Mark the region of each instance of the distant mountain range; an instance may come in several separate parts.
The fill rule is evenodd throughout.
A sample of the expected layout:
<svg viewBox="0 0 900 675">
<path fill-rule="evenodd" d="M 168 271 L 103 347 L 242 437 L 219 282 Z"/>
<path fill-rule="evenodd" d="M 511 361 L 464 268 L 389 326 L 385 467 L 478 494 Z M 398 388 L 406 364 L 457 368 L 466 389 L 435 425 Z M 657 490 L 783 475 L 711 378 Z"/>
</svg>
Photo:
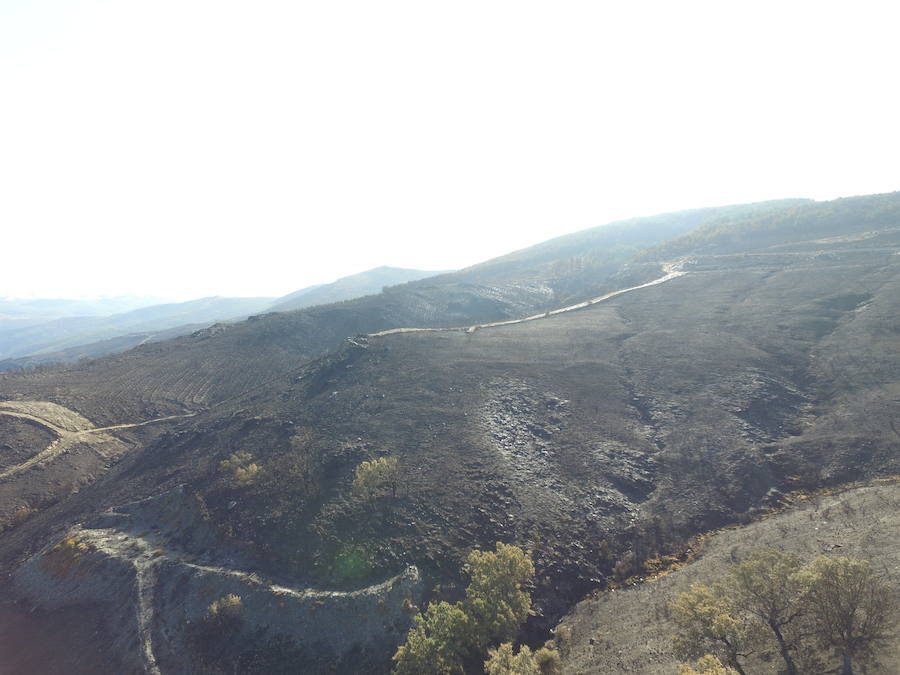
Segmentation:
<svg viewBox="0 0 900 675">
<path fill-rule="evenodd" d="M 63 317 L 90 316 L 105 316 L 117 313 L 121 313 L 165 302 L 160 298 L 145 296 L 124 295 L 124 296 L 101 297 L 96 299 L 20 298 L 0 297 L 0 322 L 13 320 L 21 321 L 24 326 L 27 322 L 35 323 Z"/>
<path fill-rule="evenodd" d="M 383 288 L 439 274 L 434 272 L 382 266 L 328 283 L 311 286 L 279 298 L 263 297 L 240 298 L 210 297 L 185 302 L 157 304 L 154 299 L 129 296 L 92 300 L 42 299 L 0 299 L 0 371 L 51 363 L 67 363 L 119 352 L 141 344 L 167 339 L 190 333 L 216 322 L 238 321 L 257 313 L 286 311 L 347 300 L 381 292 Z"/>
</svg>

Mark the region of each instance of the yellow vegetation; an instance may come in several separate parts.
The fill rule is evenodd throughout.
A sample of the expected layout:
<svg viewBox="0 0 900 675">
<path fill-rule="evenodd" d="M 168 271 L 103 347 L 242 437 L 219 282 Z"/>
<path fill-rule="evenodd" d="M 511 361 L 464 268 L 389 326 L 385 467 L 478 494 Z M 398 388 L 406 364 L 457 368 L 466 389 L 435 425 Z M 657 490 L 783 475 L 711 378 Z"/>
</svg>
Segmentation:
<svg viewBox="0 0 900 675">
<path fill-rule="evenodd" d="M 51 572 L 59 576 L 67 576 L 71 574 L 87 553 L 92 550 L 90 545 L 73 537 L 67 537 L 46 553 L 47 559 L 46 563 Z"/>
<path fill-rule="evenodd" d="M 251 483 L 257 478 L 260 471 L 260 466 L 253 461 L 253 454 L 244 451 L 234 453 L 226 460 L 220 461 L 220 469 L 225 472 L 230 472 L 234 481 L 240 486 L 245 486 Z"/>
<path fill-rule="evenodd" d="M 228 594 L 210 604 L 208 608 L 208 613 L 211 618 L 237 618 L 240 614 L 243 608 L 241 597 L 235 594 Z"/>
<path fill-rule="evenodd" d="M 351 491 L 354 497 L 362 501 L 370 501 L 383 496 L 389 495 L 395 498 L 400 478 L 400 469 L 398 457 L 388 456 L 369 461 L 363 461 L 356 469 Z"/>
</svg>

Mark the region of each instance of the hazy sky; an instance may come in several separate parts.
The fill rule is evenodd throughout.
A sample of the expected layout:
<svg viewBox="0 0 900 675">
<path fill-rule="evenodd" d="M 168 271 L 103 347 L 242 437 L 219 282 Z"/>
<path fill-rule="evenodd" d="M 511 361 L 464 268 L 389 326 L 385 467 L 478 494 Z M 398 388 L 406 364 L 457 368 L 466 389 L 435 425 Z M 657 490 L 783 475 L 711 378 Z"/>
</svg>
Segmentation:
<svg viewBox="0 0 900 675">
<path fill-rule="evenodd" d="M 900 51 L 894 2 L 676 2 L 380 1 L 0 0 L 0 295 L 72 297 L 94 294 L 139 293 L 184 299 L 205 295 L 276 295 L 382 264 L 433 269 L 457 268 L 561 234 L 621 218 L 683 208 L 793 196 L 828 198 L 900 189 L 900 110 L 897 86 Z"/>
</svg>

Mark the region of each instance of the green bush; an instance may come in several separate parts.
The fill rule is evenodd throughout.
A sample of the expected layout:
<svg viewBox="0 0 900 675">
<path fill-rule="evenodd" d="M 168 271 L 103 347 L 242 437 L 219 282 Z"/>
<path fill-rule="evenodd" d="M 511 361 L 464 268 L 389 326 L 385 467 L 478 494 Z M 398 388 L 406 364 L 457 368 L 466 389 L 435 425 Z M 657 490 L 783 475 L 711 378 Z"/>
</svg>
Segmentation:
<svg viewBox="0 0 900 675">
<path fill-rule="evenodd" d="M 410 630 L 405 644 L 399 647 L 393 658 L 396 664 L 393 672 L 397 675 L 456 675 L 464 672 L 463 663 L 469 650 L 469 637 L 471 633 L 471 620 L 459 605 L 441 602 L 430 604 L 424 614 L 420 614 L 415 617 L 415 626 Z"/>
<path fill-rule="evenodd" d="M 258 476 L 260 469 L 259 465 L 254 462 L 252 454 L 243 451 L 231 454 L 229 458 L 220 462 L 220 469 L 225 472 L 230 473 L 232 478 L 237 485 L 242 486 L 250 485 Z"/>
<path fill-rule="evenodd" d="M 512 642 L 508 642 L 488 651 L 488 658 L 484 665 L 485 675 L 561 675 L 561 666 L 559 653 L 552 649 L 543 647 L 533 653 L 528 646 L 522 646 L 518 652 L 513 652 Z"/>
<path fill-rule="evenodd" d="M 512 640 L 530 613 L 530 593 L 522 588 L 533 580 L 534 567 L 529 555 L 520 548 L 498 542 L 495 551 L 474 551 L 468 556 L 467 565 L 470 581 L 463 601 L 453 604 L 442 602 L 431 604 L 423 615 L 416 616 L 416 624 L 394 656 L 396 675 L 446 675 L 464 672 L 466 664 L 473 665 L 489 646 Z M 543 656 L 545 662 L 551 662 L 553 657 Z"/>
<path fill-rule="evenodd" d="M 363 461 L 356 469 L 351 491 L 354 498 L 364 502 L 368 502 L 386 496 L 396 497 L 400 479 L 400 467 L 398 457 L 390 456 L 368 461 Z"/>
</svg>

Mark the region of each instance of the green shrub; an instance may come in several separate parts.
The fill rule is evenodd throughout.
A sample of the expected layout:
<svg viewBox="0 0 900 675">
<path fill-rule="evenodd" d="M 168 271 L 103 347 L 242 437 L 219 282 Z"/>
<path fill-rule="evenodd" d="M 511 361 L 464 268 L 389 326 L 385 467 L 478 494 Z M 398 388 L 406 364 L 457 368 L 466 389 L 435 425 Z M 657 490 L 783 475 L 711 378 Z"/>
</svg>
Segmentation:
<svg viewBox="0 0 900 675">
<path fill-rule="evenodd" d="M 705 655 L 698 660 L 696 669 L 688 664 L 681 664 L 677 675 L 737 675 L 737 671 L 731 668 L 724 666 L 719 659 L 711 655 Z"/>
<path fill-rule="evenodd" d="M 431 603 L 424 614 L 416 615 L 416 624 L 394 656 L 396 675 L 446 675 L 464 672 L 466 664 L 473 665 L 478 657 L 482 658 L 487 647 L 513 639 L 530 613 L 530 594 L 522 588 L 533 580 L 534 567 L 529 555 L 520 548 L 498 542 L 494 552 L 473 551 L 467 558 L 467 568 L 471 579 L 463 601 L 453 604 L 445 602 Z M 552 663 L 552 656 L 542 655 L 543 662 Z"/>
<path fill-rule="evenodd" d="M 466 590 L 466 597 L 463 604 L 466 611 L 475 623 L 476 647 L 481 651 L 489 645 L 514 639 L 520 627 L 531 613 L 531 596 L 522 588 L 533 580 L 535 570 L 530 556 L 519 547 L 498 543 L 495 552 L 474 550 L 468 557 L 468 566 L 471 580 Z"/>
<path fill-rule="evenodd" d="M 386 496 L 396 497 L 400 479 L 400 466 L 398 458 L 393 456 L 388 456 L 369 461 L 363 461 L 356 469 L 351 491 L 354 498 L 364 502 L 368 502 Z"/>
<path fill-rule="evenodd" d="M 220 470 L 231 473 L 232 478 L 237 485 L 244 486 L 251 484 L 257 478 L 260 471 L 259 465 L 253 462 L 253 455 L 247 452 L 242 451 L 233 454 L 226 460 L 220 461 Z"/>
<path fill-rule="evenodd" d="M 484 665 L 485 675 L 559 675 L 561 671 L 560 657 L 557 651 L 544 647 L 534 652 L 527 646 L 522 646 L 519 651 L 514 653 L 511 641 L 502 644 L 497 648 L 488 651 L 488 658 Z"/>
<path fill-rule="evenodd" d="M 458 604 L 450 604 L 444 601 L 430 604 L 424 614 L 418 614 L 415 618 L 415 626 L 410 630 L 405 644 L 399 647 L 393 658 L 395 665 L 393 672 L 396 675 L 455 675 L 464 673 L 463 664 L 469 650 L 468 639 L 471 633 L 471 620 Z"/>
</svg>

